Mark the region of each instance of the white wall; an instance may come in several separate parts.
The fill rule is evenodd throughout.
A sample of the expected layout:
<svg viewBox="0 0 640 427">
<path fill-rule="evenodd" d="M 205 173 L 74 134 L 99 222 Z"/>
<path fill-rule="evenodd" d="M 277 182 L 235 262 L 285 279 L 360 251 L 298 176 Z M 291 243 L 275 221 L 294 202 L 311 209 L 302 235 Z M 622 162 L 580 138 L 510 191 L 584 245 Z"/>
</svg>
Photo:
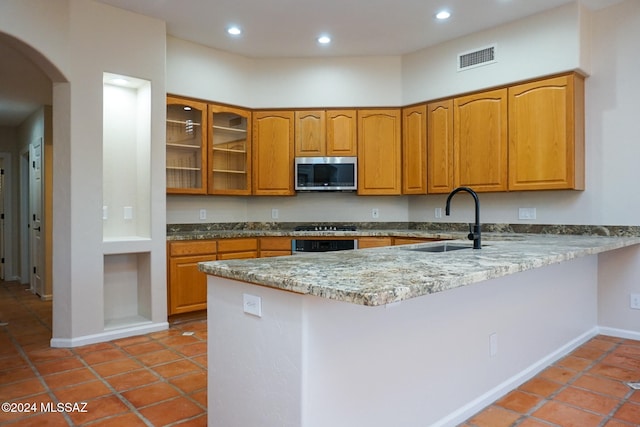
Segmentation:
<svg viewBox="0 0 640 427">
<path fill-rule="evenodd" d="M 33 59 L 53 81 L 53 150 L 54 164 L 53 212 L 54 243 L 53 262 L 54 292 L 53 341 L 68 343 L 81 336 L 96 336 L 104 329 L 103 291 L 102 178 L 102 76 L 105 71 L 138 77 L 152 82 L 151 156 L 153 160 L 150 210 L 153 214 L 151 229 L 150 260 L 154 297 L 154 322 L 166 322 L 165 216 L 164 151 L 166 30 L 164 22 L 128 12 L 88 0 L 35 0 L 27 2 L 0 2 L 0 30 L 18 40 L 22 51 Z"/>
<path fill-rule="evenodd" d="M 586 190 L 582 192 L 565 191 L 527 192 L 481 195 L 483 222 L 521 223 L 517 216 L 519 207 L 536 207 L 538 216 L 534 223 L 555 224 L 635 225 L 640 224 L 640 198 L 632 196 L 632 185 L 640 180 L 640 170 L 637 166 L 637 160 L 640 156 L 640 145 L 635 141 L 640 133 L 637 101 L 640 95 L 640 87 L 637 83 L 637 71 L 640 67 L 640 57 L 631 52 L 637 51 L 636 41 L 640 39 L 640 2 L 630 0 L 592 13 L 589 24 L 584 27 L 591 27 L 590 42 L 590 57 L 590 75 L 586 81 Z M 415 221 L 434 221 L 433 207 L 443 205 L 443 198 L 428 196 L 411 198 L 409 203 L 410 217 Z M 454 218 L 470 218 L 469 213 L 462 212 Z M 542 27 L 539 31 L 553 32 L 552 27 Z M 532 60 L 522 64 L 527 66 Z"/>
<path fill-rule="evenodd" d="M 631 183 L 639 180 L 634 162 L 640 155 L 640 145 L 632 143 L 631 138 L 639 133 L 640 122 L 634 117 L 640 86 L 634 83 L 636 70 L 640 68 L 640 57 L 632 53 L 640 36 L 640 4 L 636 1 L 628 1 L 594 12 L 574 3 L 499 27 L 484 31 L 404 56 L 398 61 L 397 57 L 369 58 L 347 58 L 268 60 L 248 60 L 189 43 L 170 39 L 167 60 L 169 92 L 251 107 L 283 107 L 404 105 L 574 69 L 589 73 L 586 83 L 586 191 L 554 191 L 481 194 L 482 222 L 519 223 L 518 207 L 533 207 L 537 208 L 537 219 L 526 222 L 546 224 L 580 224 L 637 225 L 640 212 L 640 199 L 626 195 Z M 282 209 L 279 221 L 323 220 L 342 221 L 371 221 L 370 208 L 381 208 L 380 221 L 435 221 L 434 208 L 444 207 L 445 197 L 435 195 L 423 196 L 360 197 L 353 195 L 310 194 L 286 198 L 245 198 L 229 203 L 240 207 L 237 220 L 271 221 L 271 207 Z M 168 223 L 198 222 L 198 210 L 202 207 L 213 210 L 221 203 L 202 198 L 186 199 L 169 196 L 167 200 Z M 458 73 L 455 68 L 456 53 L 493 43 L 498 43 L 498 63 Z M 238 97 L 224 85 L 215 88 L 210 81 L 186 76 L 208 75 L 207 63 L 215 63 L 214 74 L 231 88 L 252 87 L 251 94 L 241 90 Z M 471 202 L 457 201 L 451 217 L 439 221 L 469 221 L 472 214 Z M 356 82 L 359 75 L 365 80 Z"/>
<path fill-rule="evenodd" d="M 213 276 L 208 277 L 209 366 L 208 425 L 226 427 L 265 425 L 320 427 L 454 426 L 514 388 L 596 333 L 596 308 L 597 256 L 589 256 L 385 306 L 369 307 L 276 290 Z M 262 317 L 256 317 L 242 312 L 243 293 L 261 297 Z M 490 337 L 494 333 L 497 338 L 496 355 L 490 355 Z"/>
<path fill-rule="evenodd" d="M 457 39 L 407 55 L 403 59 L 403 103 L 408 104 L 421 102 L 533 78 L 574 69 L 587 68 L 581 62 L 580 50 L 582 31 L 581 22 L 588 12 L 577 4 L 574 3 L 504 25 Z M 484 66 L 457 72 L 457 54 L 485 47 L 497 43 L 496 54 L 497 62 Z"/>
</svg>

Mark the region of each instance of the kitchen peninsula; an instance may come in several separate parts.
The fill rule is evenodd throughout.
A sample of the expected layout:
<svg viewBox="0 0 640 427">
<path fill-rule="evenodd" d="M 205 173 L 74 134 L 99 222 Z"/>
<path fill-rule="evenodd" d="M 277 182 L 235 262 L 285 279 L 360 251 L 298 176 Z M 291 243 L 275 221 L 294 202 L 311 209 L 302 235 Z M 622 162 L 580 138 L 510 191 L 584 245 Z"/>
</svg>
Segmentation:
<svg viewBox="0 0 640 427">
<path fill-rule="evenodd" d="M 209 426 L 275 425 L 296 427 L 345 426 L 447 426 L 456 424 L 598 333 L 599 255 L 613 251 L 637 251 L 640 237 L 605 237 L 554 235 L 486 235 L 483 248 L 431 253 L 413 250 L 440 243 L 433 243 L 264 259 L 203 262 L 199 268 L 208 275 L 209 369 Z"/>
</svg>

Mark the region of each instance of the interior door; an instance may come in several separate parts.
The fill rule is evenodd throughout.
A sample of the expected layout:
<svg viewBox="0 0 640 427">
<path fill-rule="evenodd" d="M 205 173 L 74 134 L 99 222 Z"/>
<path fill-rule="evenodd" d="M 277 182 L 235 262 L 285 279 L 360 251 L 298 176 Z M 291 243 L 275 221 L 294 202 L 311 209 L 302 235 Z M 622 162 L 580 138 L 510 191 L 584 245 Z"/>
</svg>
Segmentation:
<svg viewBox="0 0 640 427">
<path fill-rule="evenodd" d="M 42 275 L 44 271 L 43 266 L 42 216 L 42 138 L 38 138 L 31 146 L 30 201 L 31 224 L 30 241 L 30 250 L 31 248 L 30 261 L 31 278 L 30 285 L 31 291 L 41 296 L 44 295 L 44 285 Z"/>
</svg>

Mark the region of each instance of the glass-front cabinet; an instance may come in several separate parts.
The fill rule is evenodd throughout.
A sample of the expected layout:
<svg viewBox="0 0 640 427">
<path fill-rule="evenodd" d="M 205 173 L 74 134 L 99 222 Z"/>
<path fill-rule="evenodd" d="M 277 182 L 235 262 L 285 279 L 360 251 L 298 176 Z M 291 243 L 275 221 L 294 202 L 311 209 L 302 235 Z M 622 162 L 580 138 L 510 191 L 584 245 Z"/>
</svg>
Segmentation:
<svg viewBox="0 0 640 427">
<path fill-rule="evenodd" d="M 180 194 L 207 194 L 207 176 L 206 172 L 207 158 L 207 134 L 206 130 L 207 104 L 179 98 L 167 97 L 166 142 L 166 181 L 167 193 Z"/>
<path fill-rule="evenodd" d="M 209 194 L 234 194 L 247 195 L 251 193 L 250 183 L 251 159 L 250 151 L 251 133 L 251 112 L 243 109 L 210 104 L 209 111 L 210 136 L 208 189 Z"/>
</svg>

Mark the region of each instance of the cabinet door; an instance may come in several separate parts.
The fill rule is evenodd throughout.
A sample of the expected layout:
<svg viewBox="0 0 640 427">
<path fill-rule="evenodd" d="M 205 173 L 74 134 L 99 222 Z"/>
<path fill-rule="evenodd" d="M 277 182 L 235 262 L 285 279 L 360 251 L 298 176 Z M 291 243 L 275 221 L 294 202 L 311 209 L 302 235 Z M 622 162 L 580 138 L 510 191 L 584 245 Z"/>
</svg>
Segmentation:
<svg viewBox="0 0 640 427">
<path fill-rule="evenodd" d="M 326 141 L 325 111 L 321 110 L 316 110 L 312 111 L 295 111 L 295 156 L 302 157 L 309 157 L 326 156 L 326 151 L 325 147 Z"/>
<path fill-rule="evenodd" d="M 251 193 L 250 179 L 251 173 L 251 113 L 247 110 L 209 104 L 208 113 L 210 127 L 209 138 L 209 165 L 208 193 L 213 194 L 231 194 L 246 195 Z"/>
<path fill-rule="evenodd" d="M 326 124 L 327 128 L 326 133 L 326 156 L 357 156 L 357 115 L 356 110 L 328 110 L 326 113 Z"/>
<path fill-rule="evenodd" d="M 166 181 L 167 193 L 176 194 L 205 194 L 207 190 L 207 151 L 206 147 L 207 135 L 207 107 L 204 103 L 173 97 L 167 97 L 166 138 Z"/>
<path fill-rule="evenodd" d="M 168 309 L 169 315 L 177 314 L 206 309 L 207 293 L 206 285 L 207 281 L 206 274 L 198 270 L 198 263 L 215 260 L 217 255 L 214 254 L 210 255 L 185 257 L 171 257 L 169 261 L 169 305 Z"/>
<path fill-rule="evenodd" d="M 401 194 L 401 117 L 399 109 L 379 110 L 358 110 L 358 195 L 396 195 Z"/>
<path fill-rule="evenodd" d="M 573 74 L 509 87 L 509 190 L 584 189 L 584 80 L 581 76 Z"/>
<path fill-rule="evenodd" d="M 403 173 L 402 186 L 402 194 L 426 194 L 427 190 L 427 112 L 426 105 L 411 107 L 402 109 L 402 123 L 403 129 L 402 154 L 403 160 L 402 169 Z"/>
<path fill-rule="evenodd" d="M 253 113 L 253 161 L 252 165 L 253 173 L 253 195 L 294 195 L 293 181 L 294 133 L 294 113 L 290 111 L 260 111 Z"/>
<path fill-rule="evenodd" d="M 501 89 L 466 96 L 454 99 L 454 151 L 455 159 L 454 186 L 469 186 L 476 191 L 507 191 L 507 89 Z"/>
<path fill-rule="evenodd" d="M 427 106 L 427 190 L 429 194 L 448 193 L 453 190 L 454 180 L 454 171 L 453 132 L 454 128 L 453 117 L 453 99 L 430 103 Z"/>
</svg>

